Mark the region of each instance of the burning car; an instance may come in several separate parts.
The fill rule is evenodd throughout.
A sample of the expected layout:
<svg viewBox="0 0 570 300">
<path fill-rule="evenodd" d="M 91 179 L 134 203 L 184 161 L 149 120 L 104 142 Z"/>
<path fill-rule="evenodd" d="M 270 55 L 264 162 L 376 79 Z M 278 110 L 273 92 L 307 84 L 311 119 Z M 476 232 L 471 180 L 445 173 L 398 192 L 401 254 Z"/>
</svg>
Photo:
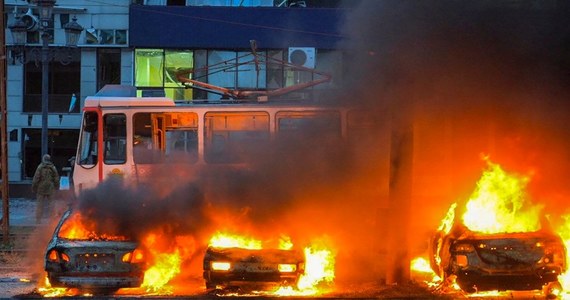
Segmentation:
<svg viewBox="0 0 570 300">
<path fill-rule="evenodd" d="M 531 232 L 486 234 L 471 231 L 464 227 L 459 226 L 447 234 L 440 232 L 435 236 L 431 256 L 431 264 L 434 271 L 444 279 L 455 277 L 456 282 L 463 291 L 470 292 L 493 290 L 543 290 L 548 294 L 555 288 L 559 288 L 558 277 L 566 271 L 566 249 L 560 237 L 546 230 Z"/>
<path fill-rule="evenodd" d="M 45 270 L 52 287 L 77 288 L 83 290 L 97 292 L 111 292 L 123 288 L 140 286 L 143 282 L 145 265 L 143 252 L 138 247 L 138 243 L 121 236 L 98 235 L 88 230 L 81 221 L 81 214 L 68 210 L 64 214 L 56 227 L 53 235 L 47 247 L 45 258 Z"/>
<path fill-rule="evenodd" d="M 257 246 L 232 246 L 230 247 L 213 244 L 208 247 L 203 260 L 203 276 L 205 280 L 207 290 L 232 290 L 236 289 L 244 291 L 263 290 L 268 290 L 275 287 L 296 287 L 297 282 L 304 270 L 305 261 L 304 256 L 301 252 L 291 249 L 262 249 Z"/>
<path fill-rule="evenodd" d="M 452 204 L 431 242 L 430 250 L 430 263 L 433 270 L 445 283 L 455 282 L 463 291 L 472 292 L 495 290 L 503 291 L 510 290 L 528 291 L 541 290 L 547 295 L 553 295 L 556 290 L 561 291 L 561 286 L 557 278 L 566 272 L 567 251 L 563 240 L 554 230 L 541 211 L 544 206 L 531 203 L 530 197 L 525 191 L 525 187 L 529 180 L 527 177 L 507 173 L 500 166 L 488 162 L 489 168 L 477 183 L 477 187 L 463 207 Z"/>
</svg>

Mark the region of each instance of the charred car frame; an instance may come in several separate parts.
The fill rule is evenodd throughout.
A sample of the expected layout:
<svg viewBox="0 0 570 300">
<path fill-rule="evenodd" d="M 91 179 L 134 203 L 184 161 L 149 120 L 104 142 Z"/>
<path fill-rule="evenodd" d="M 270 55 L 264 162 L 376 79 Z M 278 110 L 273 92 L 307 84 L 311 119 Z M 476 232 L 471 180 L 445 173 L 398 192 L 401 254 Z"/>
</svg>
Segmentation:
<svg viewBox="0 0 570 300">
<path fill-rule="evenodd" d="M 206 288 L 209 290 L 230 290 L 234 289 L 247 290 L 266 290 L 273 287 L 280 286 L 290 286 L 295 287 L 300 276 L 304 271 L 304 265 L 305 261 L 303 253 L 293 250 L 263 249 L 226 248 L 208 247 L 203 262 L 203 276 L 206 282 Z"/>
<path fill-rule="evenodd" d="M 50 284 L 54 287 L 64 287 L 97 292 L 111 292 L 123 288 L 140 286 L 144 278 L 144 254 L 137 248 L 138 242 L 125 240 L 85 239 L 68 238 L 60 236 L 61 230 L 65 223 L 72 215 L 72 210 L 65 212 L 55 229 L 53 236 L 47 247 L 45 258 L 45 268 Z"/>
<path fill-rule="evenodd" d="M 430 261 L 432 269 L 444 280 L 454 275 L 459 286 L 463 291 L 470 293 L 489 290 L 542 290 L 545 294 L 549 294 L 555 289 L 560 287 L 557 277 L 566 271 L 566 249 L 562 240 L 559 236 L 547 230 L 541 230 L 534 232 L 486 234 L 472 231 L 461 225 L 455 225 L 449 233 L 439 232 L 435 235 L 430 248 Z"/>
</svg>

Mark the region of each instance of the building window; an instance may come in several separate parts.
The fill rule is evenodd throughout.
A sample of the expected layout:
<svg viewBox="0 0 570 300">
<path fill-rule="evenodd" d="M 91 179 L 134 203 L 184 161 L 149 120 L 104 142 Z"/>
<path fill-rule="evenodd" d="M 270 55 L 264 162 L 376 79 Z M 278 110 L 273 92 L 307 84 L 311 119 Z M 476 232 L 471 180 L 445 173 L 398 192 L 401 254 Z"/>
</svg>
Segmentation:
<svg viewBox="0 0 570 300">
<path fill-rule="evenodd" d="M 285 82 L 284 73 L 284 66 L 276 63 L 271 63 L 273 64 L 268 64 L 267 69 L 267 88 L 271 89 L 275 89 L 284 87 Z M 280 50 L 272 50 L 268 52 L 268 56 L 271 61 L 284 61 L 284 51 Z"/>
<path fill-rule="evenodd" d="M 86 32 L 86 44 L 95 45 L 127 45 L 127 30 L 103 29 L 87 29 Z"/>
<path fill-rule="evenodd" d="M 51 155 L 53 163 L 61 174 L 63 167 L 69 167 L 69 159 L 75 156 L 79 134 L 79 129 L 48 129 L 48 153 Z M 22 180 L 32 179 L 36 168 L 40 162 L 41 158 L 41 129 L 27 128 L 22 128 L 23 139 L 22 146 L 23 151 L 22 160 Z"/>
<path fill-rule="evenodd" d="M 167 6 L 185 6 L 186 4 L 186 0 L 167 0 L 166 3 Z"/>
<path fill-rule="evenodd" d="M 135 49 L 135 84 L 141 95 L 144 90 L 160 90 L 168 97 L 177 100 L 189 100 L 193 98 L 192 89 L 186 89 L 180 84 L 176 78 L 176 71 L 183 69 L 191 69 L 193 66 L 193 51 L 187 50 L 140 49 Z"/>
<path fill-rule="evenodd" d="M 120 84 L 121 76 L 121 50 L 116 48 L 104 49 L 106 48 L 97 49 L 97 90 L 99 90 L 107 84 Z"/>
<path fill-rule="evenodd" d="M 74 51 L 68 52 L 64 50 L 59 52 L 65 56 L 65 63 L 61 63 L 58 59 L 49 62 L 48 83 L 48 112 L 53 113 L 79 113 L 79 106 L 74 104 L 73 98 L 80 99 L 80 72 L 81 64 L 79 51 Z M 33 61 L 24 64 L 24 89 L 23 112 L 42 112 L 42 68 L 41 63 L 37 64 Z M 32 51 L 27 48 L 27 52 Z"/>
<path fill-rule="evenodd" d="M 181 88 L 181 84 L 176 77 L 176 73 L 181 69 L 193 68 L 193 51 L 177 50 L 165 50 L 164 79 L 165 95 L 170 98 L 175 99 L 192 99 L 192 89 Z"/>
<path fill-rule="evenodd" d="M 304 70 L 299 70 L 283 64 L 287 52 L 282 50 L 256 51 L 259 59 L 256 61 L 251 51 L 207 50 L 202 49 L 192 50 L 135 49 L 135 84 L 140 94 L 163 95 L 176 100 L 202 99 L 219 100 L 226 96 L 222 89 L 254 91 L 258 90 L 277 89 L 302 84 L 318 79 L 320 75 Z M 318 61 L 316 70 L 331 74 L 336 77 L 332 82 L 315 87 L 290 92 L 297 97 L 303 97 L 317 89 L 328 89 L 338 87 L 342 73 L 341 66 L 342 56 L 340 51 L 323 51 L 323 55 Z M 185 89 L 176 77 L 176 71 L 192 69 L 190 78 L 211 85 L 207 86 L 194 85 L 192 89 Z"/>
<path fill-rule="evenodd" d="M 159 87 L 163 87 L 163 78 L 164 56 L 164 51 L 161 49 L 137 49 L 135 52 L 135 84 L 137 88 Z"/>
</svg>

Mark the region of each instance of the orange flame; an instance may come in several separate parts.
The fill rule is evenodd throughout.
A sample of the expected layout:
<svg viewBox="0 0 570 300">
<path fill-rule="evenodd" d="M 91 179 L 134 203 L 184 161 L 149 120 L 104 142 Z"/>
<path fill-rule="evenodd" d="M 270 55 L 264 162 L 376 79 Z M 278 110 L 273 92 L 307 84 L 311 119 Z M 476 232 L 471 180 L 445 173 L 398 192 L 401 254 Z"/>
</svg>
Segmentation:
<svg viewBox="0 0 570 300">
<path fill-rule="evenodd" d="M 301 275 L 298 284 L 298 289 L 302 291 L 314 291 L 314 293 L 318 293 L 317 287 L 319 284 L 324 283 L 328 284 L 332 283 L 335 277 L 335 261 L 332 251 L 323 247 L 312 246 L 304 248 L 305 258 L 305 273 Z"/>
<path fill-rule="evenodd" d="M 261 241 L 251 238 L 241 236 L 222 232 L 217 232 L 210 240 L 209 245 L 214 247 L 223 248 L 229 248 L 234 247 L 246 249 L 262 249 L 262 245 Z"/>
<path fill-rule="evenodd" d="M 52 287 L 47 276 L 44 279 L 44 281 L 43 286 L 42 286 L 38 288 L 38 292 L 44 297 L 49 298 L 56 297 L 71 296 L 75 296 L 79 295 L 79 293 L 76 289 L 64 288 L 58 288 Z"/>
<path fill-rule="evenodd" d="M 145 271 L 144 280 L 141 286 L 146 292 L 163 295 L 173 293 L 173 288 L 167 284 L 180 273 L 182 263 L 188 256 L 192 255 L 194 246 L 193 239 L 182 236 L 177 236 L 172 242 L 164 236 L 156 233 L 151 233 L 144 239 L 143 243 L 150 253 L 153 261 L 152 265 Z M 173 243 L 172 250 L 168 251 L 163 249 L 169 242 Z"/>
<path fill-rule="evenodd" d="M 101 234 L 97 234 L 94 229 L 96 225 L 92 224 L 89 224 L 79 213 L 75 213 L 68 218 L 62 226 L 59 232 L 59 237 L 68 239 L 77 240 L 126 240 L 126 237 L 122 236 L 115 235 Z"/>
<path fill-rule="evenodd" d="M 530 232 L 540 230 L 540 212 L 544 206 L 531 204 L 525 189 L 530 178 L 507 173 L 498 165 L 487 161 L 489 168 L 483 174 L 477 183 L 477 187 L 471 196 L 466 206 L 466 211 L 462 217 L 463 222 L 470 230 L 485 233 L 497 233 Z"/>
<path fill-rule="evenodd" d="M 564 242 L 566 249 L 570 249 L 570 215 L 562 215 L 563 224 L 558 228 L 557 232 L 560 236 Z M 558 279 L 564 291 L 570 291 L 570 272 L 566 271 L 565 273 L 560 275 Z M 559 291 L 560 295 L 557 295 L 565 299 L 570 299 L 570 295 L 566 294 L 562 294 L 562 291 Z M 566 261 L 570 263 L 570 251 L 566 251 Z"/>
<path fill-rule="evenodd" d="M 300 277 L 298 281 L 296 290 L 290 287 L 280 287 L 271 294 L 283 296 L 302 296 L 320 294 L 326 292 L 322 286 L 332 284 L 335 277 L 335 257 L 333 251 L 324 246 L 319 246 L 315 243 L 314 245 L 304 248 L 305 262 L 305 271 Z M 263 249 L 261 241 L 250 237 L 245 237 L 235 234 L 220 232 L 216 232 L 209 242 L 210 246 L 222 248 L 235 247 L 247 249 Z M 279 240 L 278 248 L 285 250 L 293 249 L 293 243 L 288 236 L 282 235 Z"/>
<path fill-rule="evenodd" d="M 491 162 L 486 158 L 488 168 L 483 173 L 465 206 L 465 211 L 461 217 L 462 223 L 473 231 L 490 234 L 497 233 L 528 232 L 538 231 L 541 227 L 541 212 L 544 206 L 531 203 L 526 191 L 526 186 L 530 179 L 528 177 L 505 172 L 499 165 Z M 445 283 L 431 268 L 427 260 L 419 256 L 411 262 L 410 269 L 417 273 L 429 274 L 432 279 L 425 281 L 429 287 L 435 288 L 449 292 L 455 292 L 461 290 L 455 282 L 455 278 L 447 278 Z M 457 203 L 453 203 L 442 220 L 438 230 L 444 234 L 448 234 L 456 221 Z M 435 261 L 438 265 L 442 259 L 438 256 L 434 256 Z M 568 239 L 570 243 L 570 222 L 568 222 Z M 496 292 L 490 292 L 489 295 L 495 295 Z M 570 275 L 568 279 L 570 286 Z M 439 248 L 435 253 L 439 253 Z"/>
<path fill-rule="evenodd" d="M 180 273 L 181 258 L 178 249 L 173 253 L 163 253 L 155 255 L 155 263 L 152 267 L 148 268 L 145 272 L 143 284 L 140 286 L 148 292 L 162 294 L 172 294 L 172 288 L 166 285 L 170 282 L 170 280 Z"/>
</svg>

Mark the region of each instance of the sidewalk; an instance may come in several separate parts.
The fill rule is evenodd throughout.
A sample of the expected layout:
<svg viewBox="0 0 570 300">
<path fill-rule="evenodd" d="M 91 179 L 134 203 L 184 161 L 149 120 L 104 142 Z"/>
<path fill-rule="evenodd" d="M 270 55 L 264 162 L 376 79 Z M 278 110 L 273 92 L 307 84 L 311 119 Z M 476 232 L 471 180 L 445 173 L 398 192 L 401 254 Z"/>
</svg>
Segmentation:
<svg viewBox="0 0 570 300">
<path fill-rule="evenodd" d="M 36 202 L 34 199 L 22 198 L 10 198 L 9 201 L 9 226 L 35 226 L 35 214 Z M 3 214 L 3 204 L 0 208 L 1 217 Z"/>
<path fill-rule="evenodd" d="M 35 219 L 36 200 L 27 198 L 9 198 L 9 223 L 10 227 L 19 226 L 36 226 Z M 55 217 L 62 214 L 68 207 L 66 200 L 54 199 L 54 209 Z M 0 219 L 3 214 L 3 205 L 0 205 Z M 47 220 L 42 220 L 42 225 L 45 221 Z"/>
<path fill-rule="evenodd" d="M 36 224 L 35 219 L 36 200 L 27 198 L 11 198 L 9 201 L 9 221 L 11 238 L 9 244 L 4 244 L 0 236 L 0 298 L 8 298 L 20 295 L 28 295 L 34 291 L 39 285 L 39 281 L 44 279 L 43 265 L 44 253 L 48 241 L 53 231 L 53 220 L 42 220 L 41 224 Z M 57 200 L 56 209 L 61 210 L 61 201 Z M 0 204 L 0 216 L 3 216 L 3 206 Z"/>
</svg>

